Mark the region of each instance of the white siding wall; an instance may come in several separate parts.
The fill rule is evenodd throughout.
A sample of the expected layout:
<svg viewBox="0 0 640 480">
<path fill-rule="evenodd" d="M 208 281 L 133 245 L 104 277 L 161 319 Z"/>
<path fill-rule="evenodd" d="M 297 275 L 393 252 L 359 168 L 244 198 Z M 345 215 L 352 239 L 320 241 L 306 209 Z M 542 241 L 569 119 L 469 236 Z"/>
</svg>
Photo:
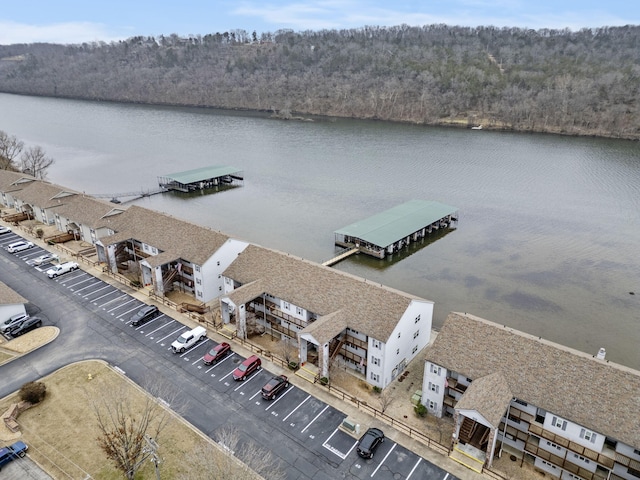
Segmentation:
<svg viewBox="0 0 640 480">
<path fill-rule="evenodd" d="M 404 367 L 430 342 L 433 311 L 433 302 L 414 300 L 409 305 L 407 309 L 399 320 L 386 343 L 384 352 L 382 388 L 386 387 L 397 375 L 401 374 Z"/>
<path fill-rule="evenodd" d="M 427 409 L 430 413 L 441 418 L 444 412 L 443 406 L 446 386 L 447 369 L 431 362 L 426 361 L 424 371 L 421 402 Z"/>
<path fill-rule="evenodd" d="M 194 281 L 196 292 L 196 298 L 201 301 L 208 302 L 220 296 L 233 290 L 233 282 L 230 278 L 228 283 L 226 283 L 222 273 L 248 245 L 248 243 L 229 238 L 201 267 L 198 273 L 194 267 Z M 201 279 L 201 284 L 198 284 L 197 279 Z"/>
<path fill-rule="evenodd" d="M 577 424 L 562 418 L 548 411 L 545 417 L 544 428 L 574 442 L 597 452 L 601 452 L 604 444 L 605 436 L 596 432 L 591 431 Z"/>
</svg>

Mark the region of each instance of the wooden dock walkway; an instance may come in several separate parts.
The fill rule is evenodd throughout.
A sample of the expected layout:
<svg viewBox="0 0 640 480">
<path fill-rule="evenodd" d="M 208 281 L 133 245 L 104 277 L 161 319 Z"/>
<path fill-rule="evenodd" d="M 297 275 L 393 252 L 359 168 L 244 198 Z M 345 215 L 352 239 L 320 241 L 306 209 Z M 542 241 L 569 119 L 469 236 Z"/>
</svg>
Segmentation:
<svg viewBox="0 0 640 480">
<path fill-rule="evenodd" d="M 331 266 L 348 257 L 359 252 L 360 251 L 358 247 L 354 247 L 349 250 L 346 251 L 333 258 L 322 263 L 322 265 L 327 266 Z"/>
</svg>

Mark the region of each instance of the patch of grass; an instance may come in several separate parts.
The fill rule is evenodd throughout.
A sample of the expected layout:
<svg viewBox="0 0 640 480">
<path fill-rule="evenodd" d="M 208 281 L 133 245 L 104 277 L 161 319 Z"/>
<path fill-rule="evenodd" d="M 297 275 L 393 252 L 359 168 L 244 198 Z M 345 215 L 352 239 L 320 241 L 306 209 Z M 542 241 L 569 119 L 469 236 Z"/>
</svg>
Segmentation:
<svg viewBox="0 0 640 480">
<path fill-rule="evenodd" d="M 142 402 L 145 393 L 101 362 L 87 361 L 66 367 L 41 380 L 47 385 L 47 395 L 42 402 L 21 414 L 18 419 L 23 433 L 22 439 L 29 445 L 29 454 L 55 478 L 84 479 L 88 473 L 92 478 L 120 480 L 122 475 L 107 458 L 97 444 L 98 431 L 93 410 L 89 401 L 90 396 L 102 388 L 119 388 L 119 384 L 125 384 L 131 402 Z M 161 471 L 162 478 L 175 478 L 183 472 L 184 461 L 205 439 L 196 431 L 177 418 L 164 430 L 159 440 L 159 454 L 162 458 Z M 146 461 L 135 478 L 155 478 L 155 471 L 152 462 Z M 17 393 L 0 400 L 0 412 L 4 412 L 13 403 L 20 401 Z"/>
</svg>

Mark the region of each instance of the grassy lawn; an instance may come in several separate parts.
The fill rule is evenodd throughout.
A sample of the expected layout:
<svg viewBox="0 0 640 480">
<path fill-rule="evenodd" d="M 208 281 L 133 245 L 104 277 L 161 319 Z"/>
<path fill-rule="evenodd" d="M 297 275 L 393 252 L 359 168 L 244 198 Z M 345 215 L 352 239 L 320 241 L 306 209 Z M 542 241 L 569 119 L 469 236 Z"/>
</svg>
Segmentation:
<svg viewBox="0 0 640 480">
<path fill-rule="evenodd" d="M 87 361 L 64 368 L 41 380 L 47 386 L 47 395 L 44 401 L 21 414 L 18 419 L 22 432 L 22 439 L 29 447 L 29 455 L 55 478 L 83 479 L 88 475 L 97 479 L 119 479 L 123 478 L 99 447 L 96 439 L 99 434 L 94 412 L 89 400 L 105 388 L 125 388 L 127 397 L 132 404 L 142 403 L 146 395 L 136 385 L 112 370 L 102 362 Z M 201 449 L 208 441 L 176 416 L 171 421 L 158 440 L 160 447 L 158 452 L 163 460 L 160 473 L 163 479 L 173 479 L 185 474 L 181 467 L 194 451 Z M 136 478 L 155 478 L 154 465 L 148 460 L 140 470 Z M 0 412 L 5 412 L 11 404 L 20 401 L 15 394 L 0 400 Z M 2 424 L 0 428 L 0 440 L 7 444 L 16 437 Z"/>
</svg>

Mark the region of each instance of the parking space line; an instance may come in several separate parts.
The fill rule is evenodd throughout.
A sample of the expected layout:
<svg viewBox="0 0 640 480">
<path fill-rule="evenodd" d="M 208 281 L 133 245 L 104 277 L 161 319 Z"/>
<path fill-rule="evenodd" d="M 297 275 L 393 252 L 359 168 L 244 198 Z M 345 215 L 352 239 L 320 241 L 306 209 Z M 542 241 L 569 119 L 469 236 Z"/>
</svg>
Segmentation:
<svg viewBox="0 0 640 480">
<path fill-rule="evenodd" d="M 82 296 L 85 298 L 86 298 L 90 295 L 97 293 L 107 288 L 112 287 L 112 286 L 108 284 L 104 284 L 104 286 L 85 295 Z"/>
<path fill-rule="evenodd" d="M 330 405 L 326 405 L 324 409 L 316 415 L 316 417 L 310 422 L 305 427 L 301 432 L 301 433 L 305 433 L 303 432 L 316 421 L 329 406 Z"/>
<path fill-rule="evenodd" d="M 121 295 L 102 304 L 98 307 L 105 309 L 107 305 L 115 301 L 119 300 L 128 296 L 128 294 L 124 293 L 126 294 Z M 114 288 L 114 292 L 110 292 L 104 295 L 93 300 L 94 305 L 98 305 L 96 302 L 102 298 L 103 298 L 110 295 L 118 290 Z"/>
<path fill-rule="evenodd" d="M 181 354 L 180 357 L 181 358 L 188 354 L 197 348 L 201 345 L 203 345 L 210 341 L 208 337 L 204 342 L 201 343 L 199 342 L 195 345 Z"/>
<path fill-rule="evenodd" d="M 84 272 L 78 275 L 74 275 L 74 272 L 70 272 L 56 278 L 58 282 L 66 286 L 69 281 L 75 280 L 84 276 L 89 275 L 88 273 Z M 72 289 L 70 288 L 75 285 L 75 284 L 71 286 L 66 287 Z"/>
<path fill-rule="evenodd" d="M 115 317 L 123 321 L 122 317 L 136 310 L 140 309 L 142 305 L 136 305 L 136 306 L 129 310 L 124 312 L 117 316 Z M 130 320 L 126 322 L 129 323 Z"/>
<path fill-rule="evenodd" d="M 264 410 L 267 411 L 278 402 L 288 393 L 293 390 L 293 388 L 290 384 L 290 387 L 281 394 L 283 395 L 279 395 L 278 398 L 271 402 L 269 406 Z"/>
<path fill-rule="evenodd" d="M 249 400 L 253 400 L 255 397 L 261 393 L 261 389 L 257 391 L 256 392 L 255 394 L 251 396 Z M 255 402 L 258 404 L 259 404 L 259 402 Z"/>
<path fill-rule="evenodd" d="M 397 443 L 394 443 L 393 447 L 391 448 L 387 454 L 383 459 L 378 465 L 375 470 L 374 470 L 370 476 L 373 477 L 377 472 L 384 462 L 392 452 L 395 448 L 397 445 Z"/>
<path fill-rule="evenodd" d="M 219 382 L 221 382 L 231 375 L 235 369 L 232 370 L 227 374 L 220 379 L 219 378 Z"/>
<path fill-rule="evenodd" d="M 256 370 L 251 378 L 248 379 L 241 382 L 241 383 L 238 387 L 234 389 L 234 392 L 237 391 L 250 382 L 254 379 L 258 377 L 257 373 L 261 370 Z"/>
<path fill-rule="evenodd" d="M 159 343 L 169 337 L 182 330 L 186 328 L 184 325 L 181 325 L 178 329 L 170 333 L 166 336 L 157 341 L 156 343 Z"/>
<path fill-rule="evenodd" d="M 311 399 L 311 395 L 308 395 L 301 403 L 286 416 L 283 420 L 284 421 L 286 421 L 289 417 L 291 415 L 306 402 L 310 397 Z"/>
<path fill-rule="evenodd" d="M 80 290 L 76 290 L 77 295 L 78 294 L 84 290 L 85 290 L 94 286 L 101 283 L 101 281 L 100 280 L 95 278 L 96 277 L 92 277 L 88 280 L 85 281 L 97 280 L 97 282 L 91 284 L 79 289 Z M 81 283 L 83 283 L 82 281 Z"/>
<path fill-rule="evenodd" d="M 174 319 L 171 319 L 171 321 L 167 323 L 162 325 L 155 330 L 152 331 L 145 335 L 146 336 L 147 336 L 151 335 L 159 330 L 160 330 L 169 325 L 172 323 L 176 323 Z"/>
<path fill-rule="evenodd" d="M 112 309 L 107 311 L 107 313 L 111 313 L 113 311 L 126 305 L 131 302 L 136 301 L 135 298 L 132 297 L 129 301 L 123 304 L 117 306 Z"/>
<path fill-rule="evenodd" d="M 165 315 L 161 313 L 161 314 L 142 324 L 136 327 L 135 328 L 136 331 L 138 331 L 142 328 L 150 325 L 157 320 L 163 316 Z M 144 333 L 144 331 L 141 331 L 141 333 Z"/>
<path fill-rule="evenodd" d="M 87 276 L 89 277 L 79 282 L 72 285 L 70 285 L 66 288 L 72 289 L 78 285 L 92 280 L 96 278 L 92 276 Z M 82 276 L 76 277 L 74 277 L 74 279 L 77 278 L 84 276 L 83 274 Z"/>
<path fill-rule="evenodd" d="M 409 474 L 406 479 L 407 480 L 409 480 L 412 475 L 418 466 L 422 459 L 422 457 L 419 457 L 418 460 Z M 445 480 L 448 478 L 449 474 L 448 472 L 447 474 L 443 480 Z"/>
<path fill-rule="evenodd" d="M 354 444 L 349 450 L 347 453 L 343 453 L 334 447 L 332 447 L 329 443 L 330 440 L 333 436 L 339 429 L 339 425 L 333 432 L 325 441 L 322 445 L 322 446 L 330 451 L 343 460 L 345 459 L 357 443 L 357 440 Z"/>
<path fill-rule="evenodd" d="M 227 357 L 219 361 L 212 365 L 209 369 L 204 372 L 207 373 L 235 355 L 235 354 L 233 351 L 231 354 L 227 355 Z"/>
</svg>

